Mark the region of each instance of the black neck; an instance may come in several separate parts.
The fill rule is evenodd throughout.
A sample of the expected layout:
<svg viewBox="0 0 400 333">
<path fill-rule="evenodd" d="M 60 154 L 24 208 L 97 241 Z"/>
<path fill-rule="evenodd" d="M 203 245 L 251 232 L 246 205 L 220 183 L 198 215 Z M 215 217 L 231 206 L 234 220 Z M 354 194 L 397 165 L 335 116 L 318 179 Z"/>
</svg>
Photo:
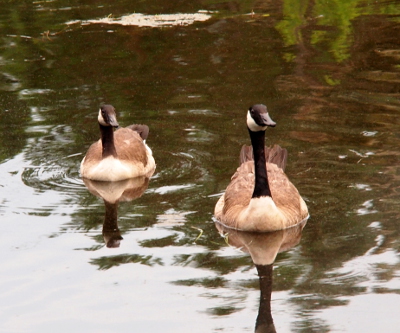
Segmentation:
<svg viewBox="0 0 400 333">
<path fill-rule="evenodd" d="M 116 148 L 115 150 L 114 141 L 114 131 L 112 126 L 104 126 L 100 124 L 99 123 L 100 128 L 102 145 L 102 157 L 104 158 L 110 156 L 112 156 L 117 157 Z"/>
<path fill-rule="evenodd" d="M 256 328 L 255 332 L 265 333 L 269 333 L 276 332 L 274 325 L 272 316 L 271 311 L 271 299 L 273 276 L 273 264 L 269 265 L 256 265 L 259 277 L 260 285 L 260 299 L 259 310 L 256 322 Z"/>
<path fill-rule="evenodd" d="M 115 247 L 119 247 L 120 242 L 123 238 L 120 231 L 118 227 L 117 212 L 118 214 L 118 202 L 112 203 L 108 202 L 104 199 L 105 209 L 105 214 L 102 232 L 107 247 L 111 248 Z"/>
<path fill-rule="evenodd" d="M 103 226 L 103 232 L 106 231 L 110 232 L 111 231 L 116 232 L 114 231 L 119 231 L 117 219 L 118 207 L 118 202 L 115 203 L 111 203 L 105 200 L 104 199 L 105 209 L 105 216 Z"/>
<path fill-rule="evenodd" d="M 251 198 L 256 198 L 264 196 L 271 196 L 271 192 L 269 186 L 266 166 L 265 153 L 265 131 L 253 132 L 249 130 L 249 132 L 253 149 L 254 162 L 255 166 L 255 185 L 253 194 Z"/>
</svg>

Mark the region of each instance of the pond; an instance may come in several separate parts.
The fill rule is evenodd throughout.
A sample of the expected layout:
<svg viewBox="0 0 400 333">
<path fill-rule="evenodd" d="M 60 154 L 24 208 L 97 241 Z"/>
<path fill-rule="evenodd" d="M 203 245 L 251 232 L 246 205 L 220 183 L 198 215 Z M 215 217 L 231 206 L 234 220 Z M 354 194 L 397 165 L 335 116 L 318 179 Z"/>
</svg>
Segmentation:
<svg viewBox="0 0 400 333">
<path fill-rule="evenodd" d="M 1 275 L 0 332 L 255 332 L 397 332 L 400 325 L 400 238 L 400 117 L 400 1 L 293 1 L 125 1 L 52 1 L 1 1 L 0 26 L 0 167 Z M 250 235 L 223 229 L 213 221 L 213 209 L 238 166 L 241 145 L 250 144 L 245 119 L 249 105 L 264 102 L 277 126 L 267 130 L 266 145 L 279 144 L 290 152 L 286 172 L 307 203 L 310 215 L 307 223 L 295 229 L 269 234 Z M 145 123 L 151 128 L 147 141 L 158 165 L 153 177 L 104 187 L 81 180 L 79 165 L 90 144 L 99 139 L 97 112 L 103 102 L 115 106 L 120 126 Z M 128 187 L 135 189 L 118 202 L 107 201 L 103 193 L 121 193 Z"/>
</svg>

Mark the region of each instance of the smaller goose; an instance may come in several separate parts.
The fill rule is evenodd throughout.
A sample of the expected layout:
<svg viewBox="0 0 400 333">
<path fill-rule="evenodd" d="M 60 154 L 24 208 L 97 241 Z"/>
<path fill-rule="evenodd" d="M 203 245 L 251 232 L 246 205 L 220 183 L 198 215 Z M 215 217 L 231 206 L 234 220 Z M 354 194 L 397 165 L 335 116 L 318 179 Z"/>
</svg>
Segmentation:
<svg viewBox="0 0 400 333">
<path fill-rule="evenodd" d="M 247 115 L 247 125 L 251 140 L 252 146 L 243 146 L 240 154 L 241 164 L 232 178 L 225 192 L 217 202 L 214 213 L 217 220 L 228 228 L 247 231 L 266 232 L 286 229 L 300 223 L 309 216 L 307 207 L 296 188 L 284 173 L 287 157 L 287 151 L 276 145 L 272 148 L 265 149 L 265 132 L 267 127 L 275 127 L 276 123 L 272 121 L 265 105 L 258 104 L 249 108 Z"/>
<path fill-rule="evenodd" d="M 125 128 L 119 128 L 114 133 L 114 129 L 119 127 L 116 117 L 115 108 L 111 105 L 104 105 L 99 108 L 98 119 L 101 135 L 101 139 L 91 145 L 81 163 L 80 170 L 81 176 L 92 180 L 105 181 L 118 181 L 141 176 L 150 177 L 155 169 L 155 161 L 152 155 L 152 150 L 145 144 L 149 131 L 148 125 L 132 125 Z"/>
</svg>

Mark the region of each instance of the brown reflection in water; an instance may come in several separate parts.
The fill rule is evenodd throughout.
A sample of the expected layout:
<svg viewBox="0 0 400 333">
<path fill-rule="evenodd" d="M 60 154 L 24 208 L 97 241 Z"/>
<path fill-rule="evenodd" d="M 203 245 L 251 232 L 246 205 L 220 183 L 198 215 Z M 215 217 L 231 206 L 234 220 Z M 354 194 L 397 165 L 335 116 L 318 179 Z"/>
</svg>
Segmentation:
<svg viewBox="0 0 400 333">
<path fill-rule="evenodd" d="M 348 234 L 363 235 L 365 226 L 372 220 L 381 221 L 386 240 L 381 249 L 399 248 L 395 239 L 399 229 L 396 224 L 399 214 L 399 181 L 395 167 L 398 163 L 398 147 L 400 143 L 398 133 L 400 102 L 399 58 L 400 50 L 398 11 L 393 9 L 392 15 L 363 15 L 355 8 L 356 14 L 348 23 L 348 39 L 339 38 L 343 26 L 337 21 L 327 19 L 329 15 L 317 19 L 318 9 L 315 2 L 311 1 L 298 23 L 293 43 L 287 45 L 283 52 L 291 52 L 290 70 L 277 76 L 274 82 L 277 91 L 285 97 L 283 103 L 293 110 L 293 118 L 298 121 L 294 130 L 288 130 L 290 137 L 298 141 L 297 147 L 304 146 L 304 152 L 299 159 L 293 159 L 292 169 L 307 170 L 295 175 L 294 182 L 297 186 L 303 181 L 304 194 L 313 204 L 313 215 L 329 216 L 334 223 L 327 223 L 337 238 L 340 230 L 346 230 Z M 318 222 L 312 225 L 313 244 L 308 253 L 324 266 L 323 261 L 331 250 L 320 240 L 329 238 L 322 219 L 316 218 Z M 378 215 L 356 216 L 358 223 L 351 223 L 349 217 L 354 216 L 355 206 L 372 199 Z M 340 260 L 360 250 L 359 245 L 368 248 L 370 240 L 362 239 L 355 243 L 346 245 L 340 240 Z M 347 56 L 338 60 L 333 55 L 339 51 L 345 52 Z M 290 33 L 281 28 L 280 32 L 282 36 Z M 332 43 L 334 35 L 341 43 Z M 326 255 L 321 256 L 321 249 L 327 249 Z M 367 184 L 367 190 L 358 189 Z M 343 211 L 348 215 L 343 218 Z"/>
<path fill-rule="evenodd" d="M 118 203 L 122 201 L 131 201 L 140 197 L 148 187 L 149 182 L 149 178 L 145 177 L 139 177 L 116 182 L 109 182 L 95 181 L 83 178 L 84 183 L 90 192 L 94 195 L 103 199 L 105 207 L 105 214 L 102 232 L 106 246 L 110 248 L 115 248 L 120 246 L 120 242 L 123 238 L 118 226 Z"/>
<path fill-rule="evenodd" d="M 216 228 L 227 241 L 229 245 L 239 249 L 244 252 L 249 253 L 256 267 L 259 276 L 260 290 L 260 301 L 258 315 L 256 320 L 255 333 L 269 333 L 276 332 L 271 312 L 271 298 L 273 278 L 273 264 L 278 253 L 286 251 L 298 244 L 300 241 L 303 229 L 308 220 L 304 220 L 300 224 L 288 229 L 265 233 L 245 232 L 227 228 L 217 222 L 215 224 Z"/>
<path fill-rule="evenodd" d="M 371 126 L 379 128 L 393 124 L 384 120 L 378 109 L 391 112 L 400 108 L 399 96 L 400 82 L 398 70 L 398 38 L 399 26 L 379 15 L 363 15 L 363 9 L 350 6 L 347 20 L 339 21 L 335 19 L 335 13 L 324 13 L 317 2 L 309 1 L 301 9 L 301 13 L 291 12 L 288 6 L 283 8 L 283 13 L 293 20 L 280 20 L 276 26 L 286 44 L 285 53 L 287 62 L 293 67 L 289 73 L 283 73 L 276 78 L 275 85 L 277 91 L 286 97 L 284 106 L 292 105 L 295 110 L 294 119 L 304 121 L 304 130 L 289 131 L 290 137 L 307 143 L 336 144 L 344 139 L 342 133 L 350 123 L 354 123 L 356 128 Z M 362 144 L 376 145 L 378 140 L 365 137 L 350 136 L 346 132 L 349 143 L 354 144 L 356 139 Z M 317 123 L 327 123 L 323 130 L 318 130 Z"/>
</svg>

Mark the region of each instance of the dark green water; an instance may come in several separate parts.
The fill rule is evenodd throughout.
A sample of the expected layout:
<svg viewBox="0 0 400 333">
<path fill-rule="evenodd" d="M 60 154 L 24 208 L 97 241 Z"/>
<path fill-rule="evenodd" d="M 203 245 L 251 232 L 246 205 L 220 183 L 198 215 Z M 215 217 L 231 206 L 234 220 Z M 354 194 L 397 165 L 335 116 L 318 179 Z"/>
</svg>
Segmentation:
<svg viewBox="0 0 400 333">
<path fill-rule="evenodd" d="M 262 294 L 272 291 L 271 311 L 277 332 L 397 332 L 400 322 L 397 315 L 400 304 L 399 216 L 400 96 L 400 1 L 296 1 L 112 1 L 74 1 L 0 2 L 0 219 L 1 227 L 0 332 L 254 332 L 258 313 L 267 321 L 269 310 L 265 302 L 260 306 L 260 285 L 256 267 L 249 254 L 233 248 L 255 243 L 270 262 L 280 247 L 274 265 L 272 286 L 261 285 Z M 246 108 L 255 103 L 265 103 L 278 127 L 267 130 L 267 144 L 279 144 L 289 150 L 287 173 L 307 202 L 311 216 L 303 230 L 289 240 L 287 234 L 264 236 L 220 235 L 211 218 L 214 206 L 237 167 L 241 145 L 250 144 L 245 123 Z M 157 165 L 155 174 L 134 200 L 121 202 L 115 207 L 105 206 L 103 200 L 89 192 L 79 175 L 79 164 L 90 144 L 98 139 L 97 110 L 102 102 L 116 106 L 120 126 L 143 122 L 151 127 L 147 143 L 152 149 Z M 172 26 L 162 25 L 162 14 L 197 13 L 195 21 Z M 120 17 L 135 13 L 150 14 L 139 22 L 157 22 L 157 27 L 121 25 Z M 117 222 L 121 238 L 118 248 L 106 248 L 103 233 Z M 109 16 L 116 21 L 112 24 L 90 22 Z"/>
</svg>

